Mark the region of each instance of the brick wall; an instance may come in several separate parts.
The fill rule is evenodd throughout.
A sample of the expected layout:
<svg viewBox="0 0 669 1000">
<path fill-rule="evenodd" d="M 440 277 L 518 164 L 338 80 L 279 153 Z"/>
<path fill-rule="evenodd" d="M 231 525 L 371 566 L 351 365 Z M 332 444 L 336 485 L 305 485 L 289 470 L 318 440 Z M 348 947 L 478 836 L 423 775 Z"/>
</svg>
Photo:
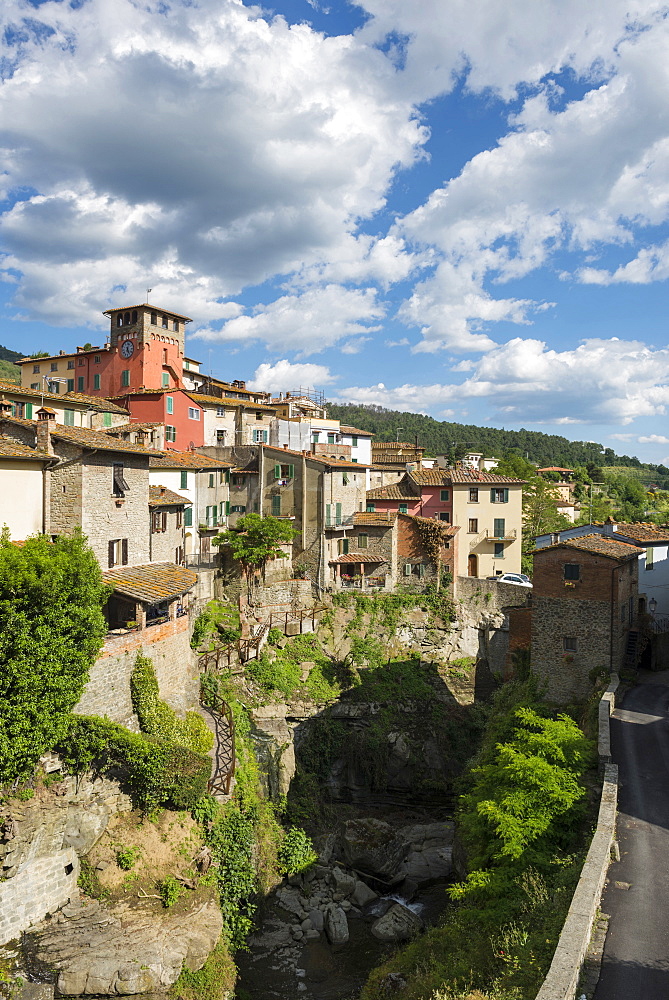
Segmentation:
<svg viewBox="0 0 669 1000">
<path fill-rule="evenodd" d="M 530 650 L 532 635 L 532 621 L 533 607 L 513 607 L 508 610 L 509 631 L 507 653 L 505 660 L 503 675 L 505 680 L 511 680 L 515 673 L 513 654 L 520 650 Z"/>
<path fill-rule="evenodd" d="M 64 905 L 72 898 L 78 895 L 77 880 L 79 873 L 79 863 L 76 853 L 71 847 L 51 855 L 34 859 L 25 863 L 17 875 L 0 883 L 0 945 L 16 939 L 27 929 Z"/>
<path fill-rule="evenodd" d="M 417 578 L 415 572 L 410 576 L 404 576 L 404 565 L 410 563 L 414 565 L 421 564 L 425 566 L 423 581 L 428 582 L 436 577 L 436 567 L 424 550 L 419 530 L 413 520 L 409 516 L 397 515 L 397 583 L 408 583 L 415 582 Z M 448 547 L 443 546 L 441 551 L 442 571 L 449 571 L 452 575 L 454 568 L 453 551 L 453 540 L 449 540 Z"/>
<path fill-rule="evenodd" d="M 197 664 L 189 643 L 190 633 L 188 616 L 138 631 L 111 637 L 105 642 L 99 658 L 93 666 L 82 697 L 74 710 L 77 714 L 106 716 L 113 721 L 137 730 L 137 719 L 133 712 L 130 694 L 130 678 L 137 654 L 141 652 L 153 661 L 158 681 L 160 696 L 177 711 L 184 712 L 197 703 L 199 694 Z"/>
</svg>

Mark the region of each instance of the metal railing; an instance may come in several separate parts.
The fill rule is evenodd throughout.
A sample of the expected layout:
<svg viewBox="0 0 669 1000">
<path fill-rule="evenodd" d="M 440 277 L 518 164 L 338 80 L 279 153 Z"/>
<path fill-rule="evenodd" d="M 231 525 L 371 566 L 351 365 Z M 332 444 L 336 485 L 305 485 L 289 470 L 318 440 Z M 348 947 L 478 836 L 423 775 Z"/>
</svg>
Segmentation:
<svg viewBox="0 0 669 1000">
<path fill-rule="evenodd" d="M 669 615 L 653 615 L 649 621 L 649 626 L 652 632 L 658 634 L 669 632 Z"/>
</svg>

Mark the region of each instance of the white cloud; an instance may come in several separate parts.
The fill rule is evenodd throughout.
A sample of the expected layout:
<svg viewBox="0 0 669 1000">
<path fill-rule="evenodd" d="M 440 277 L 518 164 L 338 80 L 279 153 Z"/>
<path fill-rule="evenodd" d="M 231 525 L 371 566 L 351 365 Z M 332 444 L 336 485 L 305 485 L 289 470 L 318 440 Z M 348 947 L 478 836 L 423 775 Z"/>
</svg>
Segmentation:
<svg viewBox="0 0 669 1000">
<path fill-rule="evenodd" d="M 322 288 L 309 289 L 300 295 L 285 295 L 266 305 L 256 307 L 252 314 L 240 315 L 228 321 L 218 330 L 209 328 L 196 331 L 194 337 L 210 341 L 226 342 L 241 341 L 261 341 L 274 350 L 294 349 L 304 356 L 320 352 L 353 334 L 367 334 L 380 328 L 375 322 L 383 317 L 384 307 L 378 303 L 376 289 L 347 289 L 333 284 Z M 357 353 L 356 340 L 348 342 L 354 346 L 346 353 Z"/>
<path fill-rule="evenodd" d="M 642 443 L 663 444 L 664 445 L 669 444 L 669 437 L 663 435 L 651 434 L 653 435 L 641 436 L 637 438 L 637 442 Z"/>
<path fill-rule="evenodd" d="M 388 340 L 384 341 L 384 346 L 388 348 L 408 346 L 410 343 L 409 339 L 405 337 L 395 340 Z"/>
<path fill-rule="evenodd" d="M 492 406 L 500 418 L 528 423 L 552 423 L 568 425 L 583 423 L 629 423 L 637 417 L 665 415 L 669 406 L 669 349 L 652 350 L 640 342 L 590 339 L 573 349 L 560 352 L 548 349 L 541 341 L 515 339 L 485 355 L 479 362 L 473 374 L 460 385 L 436 384 L 424 385 L 404 384 L 393 389 L 384 385 L 342 388 L 338 393 L 342 400 L 421 412 L 433 411 L 445 403 L 459 404 L 468 399 L 484 401 Z"/>
<path fill-rule="evenodd" d="M 669 277 L 669 241 L 661 245 L 642 249 L 635 258 L 611 272 L 601 269 L 589 267 L 581 269 L 578 275 L 581 281 L 587 284 L 610 285 L 616 283 L 647 284 L 654 281 L 665 280 Z"/>
<path fill-rule="evenodd" d="M 249 388 L 276 393 L 288 391 L 300 387 L 313 387 L 329 385 L 336 381 L 337 376 L 331 374 L 329 369 L 325 366 L 310 363 L 300 364 L 289 363 L 285 358 L 273 364 L 263 362 L 256 369 L 252 379 L 247 382 Z"/>
</svg>

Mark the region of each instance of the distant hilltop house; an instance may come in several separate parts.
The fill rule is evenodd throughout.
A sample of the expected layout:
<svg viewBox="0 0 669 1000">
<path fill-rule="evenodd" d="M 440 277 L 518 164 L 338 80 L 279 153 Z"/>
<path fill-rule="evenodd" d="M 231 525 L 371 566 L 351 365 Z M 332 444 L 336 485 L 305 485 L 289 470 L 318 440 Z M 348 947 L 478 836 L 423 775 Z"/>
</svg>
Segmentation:
<svg viewBox="0 0 669 1000">
<path fill-rule="evenodd" d="M 556 511 L 564 516 L 573 524 L 581 514 L 581 504 L 575 500 L 576 483 L 574 482 L 575 470 L 555 466 L 536 469 L 538 475 L 551 480 L 551 486 L 557 494 Z"/>
</svg>

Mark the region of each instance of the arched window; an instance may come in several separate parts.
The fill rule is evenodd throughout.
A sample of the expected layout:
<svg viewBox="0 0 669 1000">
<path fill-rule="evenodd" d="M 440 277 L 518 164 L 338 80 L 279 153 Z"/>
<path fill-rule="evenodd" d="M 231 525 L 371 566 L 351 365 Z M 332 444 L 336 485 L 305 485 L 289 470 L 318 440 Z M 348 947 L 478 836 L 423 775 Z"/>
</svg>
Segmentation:
<svg viewBox="0 0 669 1000">
<path fill-rule="evenodd" d="M 133 324 L 137 322 L 138 314 L 137 315 L 137 310 L 133 310 L 132 315 L 132 322 Z"/>
<path fill-rule="evenodd" d="M 117 327 L 121 327 L 123 324 L 123 317 L 121 313 L 117 313 Z"/>
<path fill-rule="evenodd" d="M 152 325 L 157 325 L 157 313 L 153 312 L 152 311 L 150 321 Z"/>
<path fill-rule="evenodd" d="M 173 323 L 173 330 L 176 332 L 180 331 L 179 330 L 179 322 L 178 320 L 174 320 Z"/>
<path fill-rule="evenodd" d="M 124 325 L 129 325 L 130 323 L 130 314 L 131 313 L 127 312 L 124 315 Z"/>
</svg>

